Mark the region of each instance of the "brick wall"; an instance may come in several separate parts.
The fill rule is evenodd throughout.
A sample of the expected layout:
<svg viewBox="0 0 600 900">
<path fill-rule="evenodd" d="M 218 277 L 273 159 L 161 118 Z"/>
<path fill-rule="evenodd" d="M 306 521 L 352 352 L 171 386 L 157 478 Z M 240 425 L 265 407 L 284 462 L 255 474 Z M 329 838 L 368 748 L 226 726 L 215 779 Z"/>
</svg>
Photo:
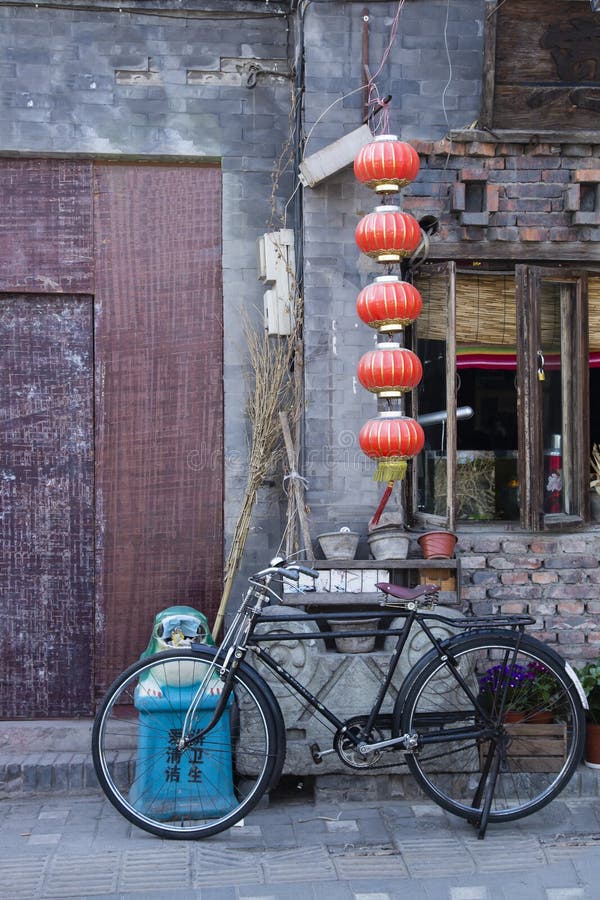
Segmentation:
<svg viewBox="0 0 600 900">
<path fill-rule="evenodd" d="M 289 173 L 273 193 L 272 169 L 288 139 L 291 84 L 289 77 L 287 4 L 273 2 L 269 5 L 231 0 L 185 3 L 189 15 L 183 15 L 178 0 L 137 2 L 135 13 L 120 12 L 119 3 L 108 0 L 93 12 L 59 5 L 53 9 L 26 4 L 0 7 L 0 154 L 88 156 L 156 161 L 160 159 L 221 162 L 223 186 L 223 307 L 226 476 L 225 531 L 231 535 L 246 479 L 247 430 L 244 415 L 244 359 L 240 312 L 262 310 L 263 287 L 256 277 L 256 238 L 268 229 L 274 210 L 279 213 L 293 190 Z M 249 538 L 249 568 L 260 565 L 281 534 L 276 493 L 266 490 L 261 497 L 257 527 Z M 197 446 L 190 455 L 190 465 L 214 464 L 210 447 Z M 281 74 L 261 74 L 261 68 Z M 248 79 L 254 70 L 254 88 Z"/>
<path fill-rule="evenodd" d="M 564 657 L 576 665 L 600 655 L 600 531 L 567 535 L 500 533 L 485 531 L 478 534 L 471 532 L 460 533 L 457 548 L 461 554 L 463 582 L 462 598 L 478 615 L 495 612 L 532 614 L 537 620 L 530 630 L 539 638 L 552 646 Z"/>
<path fill-rule="evenodd" d="M 440 227 L 434 243 L 479 241 L 536 243 L 555 242 L 562 244 L 558 252 L 568 257 L 569 249 L 566 242 L 600 242 L 600 200 L 597 193 L 600 180 L 600 145 L 564 143 L 513 143 L 449 140 L 411 142 L 421 157 L 421 170 L 417 180 L 405 189 L 402 207 L 417 217 L 432 215 L 439 217 Z M 469 209 L 468 191 L 479 187 L 481 210 Z M 596 251 L 590 245 L 590 255 Z"/>
</svg>

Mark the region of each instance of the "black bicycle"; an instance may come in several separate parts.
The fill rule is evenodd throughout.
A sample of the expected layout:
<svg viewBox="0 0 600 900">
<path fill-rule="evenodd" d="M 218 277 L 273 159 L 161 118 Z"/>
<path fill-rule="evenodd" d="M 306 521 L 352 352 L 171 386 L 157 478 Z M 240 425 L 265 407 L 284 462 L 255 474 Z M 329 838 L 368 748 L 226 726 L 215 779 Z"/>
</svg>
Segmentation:
<svg viewBox="0 0 600 900">
<path fill-rule="evenodd" d="M 349 632 L 257 633 L 257 623 L 294 621 L 294 615 L 269 615 L 264 608 L 281 601 L 281 583 L 319 574 L 303 565 L 278 559 L 250 578 L 248 591 L 220 647 L 196 643 L 139 660 L 114 681 L 98 710 L 93 730 L 93 759 L 99 782 L 111 803 L 132 823 L 163 838 L 190 839 L 215 835 L 240 821 L 279 780 L 285 759 L 285 727 L 280 707 L 266 680 L 246 661 L 249 655 L 262 663 L 326 723 L 332 735 L 331 748 L 307 747 L 316 763 L 327 753 L 335 752 L 347 767 L 368 772 L 371 767 L 405 760 L 421 789 L 443 808 L 472 822 L 482 838 L 489 822 L 506 822 L 532 814 L 550 802 L 567 784 L 583 754 L 585 697 L 573 669 L 553 650 L 524 632 L 535 620 L 526 615 L 449 617 L 434 611 L 439 587 L 427 584 L 413 589 L 383 583 L 379 617 L 391 624 L 384 634 L 397 637 L 383 681 L 370 709 L 357 709 L 353 717 L 341 720 L 279 663 L 266 648 L 271 641 L 347 638 Z M 431 646 L 403 680 L 391 715 L 381 712 L 403 649 L 414 628 L 420 628 Z M 436 637 L 436 622 L 460 631 L 448 640 Z M 376 629 L 360 626 L 360 617 L 374 617 L 372 613 L 352 613 L 358 620 L 356 635 L 374 635 Z"/>
</svg>

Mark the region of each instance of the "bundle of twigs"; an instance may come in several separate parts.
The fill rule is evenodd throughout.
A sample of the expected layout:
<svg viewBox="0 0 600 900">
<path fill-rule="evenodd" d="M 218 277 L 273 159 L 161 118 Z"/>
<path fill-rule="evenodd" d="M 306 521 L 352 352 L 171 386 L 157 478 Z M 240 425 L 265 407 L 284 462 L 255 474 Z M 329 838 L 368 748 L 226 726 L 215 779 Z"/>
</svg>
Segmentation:
<svg viewBox="0 0 600 900">
<path fill-rule="evenodd" d="M 277 464 L 283 451 L 280 411 L 288 409 L 292 404 L 292 380 L 290 376 L 297 343 L 295 332 L 283 338 L 269 336 L 263 328 L 253 326 L 246 320 L 244 327 L 249 365 L 248 397 L 246 410 L 251 429 L 247 480 L 241 509 L 235 527 L 225 566 L 224 588 L 213 630 L 213 638 L 217 635 L 221 627 L 234 579 L 243 554 L 259 489 Z"/>
</svg>

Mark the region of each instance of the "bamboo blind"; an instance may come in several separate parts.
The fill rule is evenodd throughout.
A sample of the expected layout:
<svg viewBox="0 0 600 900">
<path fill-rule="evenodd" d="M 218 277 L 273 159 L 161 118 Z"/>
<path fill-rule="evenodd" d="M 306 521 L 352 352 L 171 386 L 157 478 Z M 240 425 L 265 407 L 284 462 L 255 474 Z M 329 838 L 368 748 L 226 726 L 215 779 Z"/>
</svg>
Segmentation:
<svg viewBox="0 0 600 900">
<path fill-rule="evenodd" d="M 459 274 L 456 279 L 456 339 L 458 344 L 480 344 L 501 345 L 514 347 L 516 343 L 515 282 L 512 275 Z M 418 321 L 419 338 L 439 340 L 446 340 L 446 280 L 444 276 L 420 275 L 415 283 L 423 298 L 423 311 Z M 542 286 L 542 344 L 547 349 L 560 346 L 560 304 L 552 300 L 559 297 L 557 286 L 546 281 Z M 600 350 L 600 276 L 589 276 L 588 283 L 590 349 Z"/>
</svg>

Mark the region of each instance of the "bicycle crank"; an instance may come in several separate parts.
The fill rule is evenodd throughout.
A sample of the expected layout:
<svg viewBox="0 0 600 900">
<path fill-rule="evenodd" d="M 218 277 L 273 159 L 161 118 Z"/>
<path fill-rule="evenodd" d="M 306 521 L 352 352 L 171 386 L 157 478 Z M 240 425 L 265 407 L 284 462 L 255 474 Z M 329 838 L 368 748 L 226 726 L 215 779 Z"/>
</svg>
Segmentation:
<svg viewBox="0 0 600 900">
<path fill-rule="evenodd" d="M 346 721 L 343 727 L 335 735 L 333 745 L 341 760 L 350 767 L 360 769 L 374 766 L 380 759 L 382 755 L 381 751 L 370 747 L 370 744 L 377 744 L 384 741 L 382 732 L 375 727 L 369 736 L 368 740 L 364 740 L 364 727 L 367 721 L 367 717 L 355 717 Z"/>
</svg>

